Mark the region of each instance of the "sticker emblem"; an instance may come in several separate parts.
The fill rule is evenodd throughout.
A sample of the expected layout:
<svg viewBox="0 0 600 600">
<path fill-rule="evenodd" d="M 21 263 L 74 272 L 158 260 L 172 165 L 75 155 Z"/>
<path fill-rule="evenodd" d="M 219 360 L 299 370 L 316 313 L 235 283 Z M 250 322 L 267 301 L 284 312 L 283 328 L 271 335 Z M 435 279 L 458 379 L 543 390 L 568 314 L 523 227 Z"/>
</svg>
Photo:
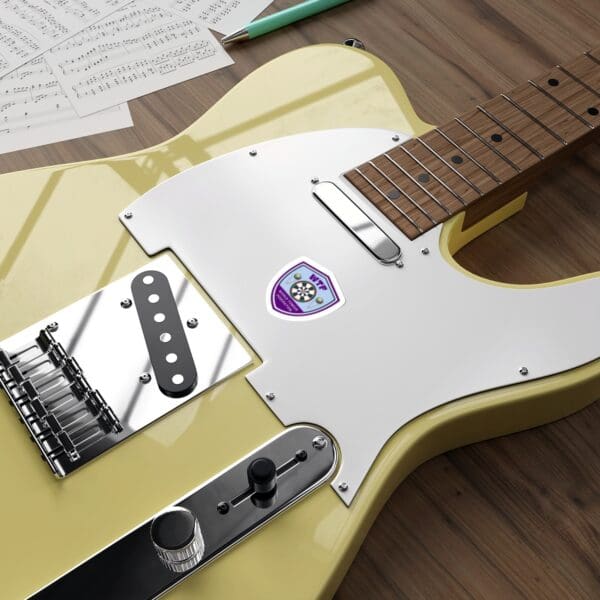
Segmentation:
<svg viewBox="0 0 600 600">
<path fill-rule="evenodd" d="M 307 258 L 299 258 L 283 268 L 273 279 L 267 290 L 267 305 L 269 312 L 277 317 L 290 320 L 317 318 L 325 315 L 342 306 L 345 301 L 339 286 L 332 273 Z"/>
</svg>

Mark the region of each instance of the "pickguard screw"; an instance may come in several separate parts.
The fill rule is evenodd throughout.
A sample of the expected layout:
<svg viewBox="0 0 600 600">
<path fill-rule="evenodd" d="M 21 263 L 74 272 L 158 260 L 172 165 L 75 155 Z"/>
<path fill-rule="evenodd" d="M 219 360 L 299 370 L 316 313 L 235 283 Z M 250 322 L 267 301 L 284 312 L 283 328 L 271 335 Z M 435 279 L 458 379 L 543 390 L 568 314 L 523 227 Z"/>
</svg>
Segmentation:
<svg viewBox="0 0 600 600">
<path fill-rule="evenodd" d="M 400 141 L 400 136 L 398 134 L 394 134 L 392 137 L 392 139 L 395 143 L 396 142 Z"/>
<path fill-rule="evenodd" d="M 265 396 L 267 400 L 271 401 L 275 400 L 276 395 L 272 392 L 268 393 Z"/>
<path fill-rule="evenodd" d="M 253 157 L 257 156 L 257 150 L 253 149 L 249 151 L 249 155 Z"/>
<path fill-rule="evenodd" d="M 147 372 L 143 372 L 139 377 L 139 379 L 140 383 L 145 384 L 149 383 L 151 380 L 151 375 Z"/>
<path fill-rule="evenodd" d="M 529 373 L 529 371 L 527 367 L 524 366 L 519 369 L 519 373 L 523 376 L 527 376 Z"/>
<path fill-rule="evenodd" d="M 308 456 L 306 451 L 302 449 L 303 450 L 298 450 L 295 455 L 296 460 L 298 460 L 299 462 L 303 462 L 307 459 L 307 455 Z"/>
<path fill-rule="evenodd" d="M 311 178 L 311 183 L 314 184 L 318 184 L 320 180 L 319 179 L 318 177 L 315 177 Z"/>
<path fill-rule="evenodd" d="M 124 213 L 124 218 L 127 219 L 131 219 L 133 217 L 133 213 L 130 211 L 128 211 Z"/>
<path fill-rule="evenodd" d="M 191 318 L 187 320 L 187 327 L 191 329 L 193 329 L 197 327 L 198 325 L 198 319 L 196 318 Z"/>
<path fill-rule="evenodd" d="M 229 511 L 229 504 L 226 502 L 221 501 L 217 505 L 217 510 L 219 513 L 223 515 L 228 513 Z"/>
<path fill-rule="evenodd" d="M 403 268 L 404 266 L 404 264 L 402 260 L 397 260 L 395 263 L 395 265 L 399 268 Z"/>
<path fill-rule="evenodd" d="M 347 482 L 341 482 L 338 486 L 338 490 L 342 492 L 344 492 L 348 490 L 348 486 L 349 487 Z"/>
<path fill-rule="evenodd" d="M 429 248 L 425 247 L 426 248 L 421 249 L 421 253 L 424 255 L 428 255 L 430 252 Z"/>
<path fill-rule="evenodd" d="M 320 450 L 321 450 L 327 447 L 327 440 L 325 437 L 321 436 L 317 436 L 312 440 L 312 444 L 315 449 Z"/>
<path fill-rule="evenodd" d="M 59 326 L 57 322 L 52 322 L 47 326 L 48 331 L 52 332 L 56 332 L 58 330 Z"/>
<path fill-rule="evenodd" d="M 126 298 L 122 300 L 120 304 L 122 308 L 127 309 L 131 307 L 132 305 L 132 300 L 128 298 Z"/>
</svg>

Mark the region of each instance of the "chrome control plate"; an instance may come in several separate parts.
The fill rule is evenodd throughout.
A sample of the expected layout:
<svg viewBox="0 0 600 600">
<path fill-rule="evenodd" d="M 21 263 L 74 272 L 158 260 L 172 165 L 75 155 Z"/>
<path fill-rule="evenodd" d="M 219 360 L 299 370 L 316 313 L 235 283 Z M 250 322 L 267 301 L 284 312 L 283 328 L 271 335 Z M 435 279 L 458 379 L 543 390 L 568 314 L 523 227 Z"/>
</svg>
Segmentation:
<svg viewBox="0 0 600 600">
<path fill-rule="evenodd" d="M 337 463 L 337 452 L 332 439 L 319 429 L 309 426 L 297 426 L 288 429 L 230 467 L 168 507 L 31 597 L 36 600 L 53 600 L 69 598 L 85 598 L 89 600 L 148 600 L 158 597 L 284 510 L 327 481 L 332 475 Z M 174 572 L 159 558 L 151 537 L 152 522 L 158 515 L 175 508 L 188 510 L 197 518 L 204 546 L 201 559 L 190 562 L 190 570 L 183 572 Z M 269 458 L 277 467 L 276 491 L 270 503 L 257 502 L 248 484 L 248 466 L 258 458 Z"/>
<path fill-rule="evenodd" d="M 63 477 L 198 394 L 249 364 L 251 357 L 207 302 L 168 256 L 164 256 L 63 309 L 0 343 L 0 384 L 55 475 Z M 163 285 L 169 285 L 177 307 L 155 309 L 157 314 L 167 313 L 159 329 L 152 329 L 160 338 L 155 347 L 164 346 L 165 371 L 170 378 L 178 375 L 179 351 L 187 337 L 187 357 L 195 371 L 187 363 L 180 368 L 181 373 L 194 372 L 195 384 L 188 386 L 182 381 L 183 396 L 159 387 L 148 347 L 137 311 L 139 303 L 148 301 L 148 306 L 161 306 L 161 300 L 150 297 L 155 289 L 146 274 L 148 294 L 139 293 L 139 299 L 132 295 L 132 282 L 140 275 L 150 272 L 164 275 Z M 192 327 L 185 326 L 189 319 Z"/>
</svg>

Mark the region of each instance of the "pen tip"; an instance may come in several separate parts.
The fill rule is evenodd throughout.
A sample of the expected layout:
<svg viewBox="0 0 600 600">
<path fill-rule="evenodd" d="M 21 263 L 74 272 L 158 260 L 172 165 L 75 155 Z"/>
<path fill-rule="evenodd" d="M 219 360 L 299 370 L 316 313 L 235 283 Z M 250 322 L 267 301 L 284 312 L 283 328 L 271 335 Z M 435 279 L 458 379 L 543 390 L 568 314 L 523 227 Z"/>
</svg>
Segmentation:
<svg viewBox="0 0 600 600">
<path fill-rule="evenodd" d="M 244 29 L 239 30 L 225 36 L 221 39 L 221 43 L 224 45 L 249 39 L 248 31 Z"/>
</svg>

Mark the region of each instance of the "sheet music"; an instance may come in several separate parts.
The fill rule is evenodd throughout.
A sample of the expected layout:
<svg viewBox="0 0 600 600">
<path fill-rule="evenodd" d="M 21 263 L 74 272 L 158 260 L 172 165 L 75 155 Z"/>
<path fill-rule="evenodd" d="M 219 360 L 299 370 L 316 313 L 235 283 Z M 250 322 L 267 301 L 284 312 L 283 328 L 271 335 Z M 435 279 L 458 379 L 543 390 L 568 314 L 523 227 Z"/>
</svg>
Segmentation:
<svg viewBox="0 0 600 600">
<path fill-rule="evenodd" d="M 149 93 L 228 65 L 233 62 L 210 32 L 199 22 L 147 0 L 136 0 L 102 21 L 90 27 L 47 53 L 46 58 L 79 115 L 85 115 Z"/>
<path fill-rule="evenodd" d="M 229 34 L 245 26 L 264 10 L 274 0 L 168 0 L 167 5 L 190 17 L 201 21 L 208 27 L 223 34 Z"/>
<path fill-rule="evenodd" d="M 122 105 L 82 118 L 78 116 L 46 61 L 43 57 L 39 57 L 15 70 L 0 80 L 0 153 L 3 153 L 126 127 L 133 125 L 127 105 Z"/>
<path fill-rule="evenodd" d="M 92 24 L 105 17 L 115 10 L 127 4 L 130 0 L 0 0 L 0 77 L 19 67 Z"/>
</svg>

